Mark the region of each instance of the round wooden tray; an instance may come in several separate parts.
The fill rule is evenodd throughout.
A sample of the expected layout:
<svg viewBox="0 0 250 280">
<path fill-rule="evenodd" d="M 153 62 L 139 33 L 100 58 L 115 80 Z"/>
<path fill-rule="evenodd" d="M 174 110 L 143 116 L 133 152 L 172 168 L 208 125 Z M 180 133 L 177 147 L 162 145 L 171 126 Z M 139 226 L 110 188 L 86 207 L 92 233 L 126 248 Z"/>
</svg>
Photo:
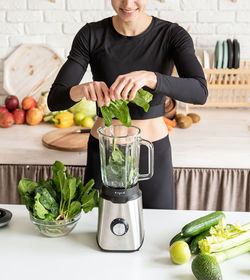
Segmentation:
<svg viewBox="0 0 250 280">
<path fill-rule="evenodd" d="M 16 95 L 21 101 L 25 96 L 31 96 L 37 100 L 39 97 L 42 91 L 46 91 L 49 90 L 54 80 L 64 61 L 58 54 L 47 45 L 39 44 L 29 44 L 25 45 L 22 45 L 15 50 L 4 62 L 4 69 L 3 86 L 6 91 L 10 94 Z"/>
</svg>

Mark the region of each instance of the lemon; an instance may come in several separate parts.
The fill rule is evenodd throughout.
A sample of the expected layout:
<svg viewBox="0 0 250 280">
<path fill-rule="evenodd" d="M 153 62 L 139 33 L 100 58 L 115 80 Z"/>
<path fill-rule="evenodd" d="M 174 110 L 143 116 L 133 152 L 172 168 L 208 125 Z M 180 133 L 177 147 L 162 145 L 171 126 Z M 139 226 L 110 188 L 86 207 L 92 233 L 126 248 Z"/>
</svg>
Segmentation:
<svg viewBox="0 0 250 280">
<path fill-rule="evenodd" d="M 85 116 L 82 112 L 77 112 L 79 113 L 74 114 L 74 120 L 76 125 L 80 125 L 82 120 L 86 117 Z"/>
<path fill-rule="evenodd" d="M 85 117 L 81 122 L 81 126 L 87 127 L 88 128 L 92 128 L 94 124 L 94 120 L 90 117 Z"/>
<path fill-rule="evenodd" d="M 175 241 L 171 246 L 169 250 L 170 250 L 170 256 L 173 262 L 173 263 L 178 264 L 183 264 L 189 261 L 191 257 L 191 253 L 189 247 L 189 246 L 186 242 L 182 241 Z"/>
</svg>

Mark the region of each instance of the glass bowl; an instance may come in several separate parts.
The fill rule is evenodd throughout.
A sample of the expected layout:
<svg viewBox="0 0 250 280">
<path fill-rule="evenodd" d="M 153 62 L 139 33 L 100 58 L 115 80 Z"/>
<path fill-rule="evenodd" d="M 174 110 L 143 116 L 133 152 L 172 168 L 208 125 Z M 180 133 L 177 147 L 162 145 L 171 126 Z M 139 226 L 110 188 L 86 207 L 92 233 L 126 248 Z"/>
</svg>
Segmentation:
<svg viewBox="0 0 250 280">
<path fill-rule="evenodd" d="M 61 237 L 66 235 L 70 233 L 75 227 L 81 216 L 81 213 L 78 214 L 72 218 L 68 219 L 54 221 L 50 221 L 39 219 L 31 215 L 30 214 L 30 219 L 31 221 L 39 232 L 44 235 L 50 237 Z"/>
</svg>

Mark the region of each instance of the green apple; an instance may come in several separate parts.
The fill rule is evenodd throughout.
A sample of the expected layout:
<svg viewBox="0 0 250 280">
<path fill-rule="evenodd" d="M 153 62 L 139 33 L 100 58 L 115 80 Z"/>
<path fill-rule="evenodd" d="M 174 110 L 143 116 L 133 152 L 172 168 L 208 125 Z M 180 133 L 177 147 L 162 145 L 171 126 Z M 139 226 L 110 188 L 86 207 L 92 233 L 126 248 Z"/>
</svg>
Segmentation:
<svg viewBox="0 0 250 280">
<path fill-rule="evenodd" d="M 76 125 L 81 125 L 81 122 L 85 117 L 84 113 L 80 112 L 79 112 L 75 114 L 74 117 L 74 121 Z"/>
<path fill-rule="evenodd" d="M 94 124 L 94 122 L 93 118 L 89 117 L 85 117 L 81 122 L 81 126 L 87 127 L 88 128 L 92 128 Z"/>
</svg>

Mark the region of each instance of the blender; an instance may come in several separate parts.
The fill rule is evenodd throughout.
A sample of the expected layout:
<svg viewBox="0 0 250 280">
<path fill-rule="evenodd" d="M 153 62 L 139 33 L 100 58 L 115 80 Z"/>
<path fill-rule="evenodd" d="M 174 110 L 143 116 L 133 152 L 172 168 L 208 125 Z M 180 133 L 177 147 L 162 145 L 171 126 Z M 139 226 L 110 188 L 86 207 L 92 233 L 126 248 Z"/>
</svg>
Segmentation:
<svg viewBox="0 0 250 280">
<path fill-rule="evenodd" d="M 98 221 L 97 242 L 100 248 L 105 251 L 118 251 L 131 252 L 139 250 L 143 242 L 144 238 L 142 195 L 138 185 L 138 181 L 150 179 L 153 175 L 154 168 L 153 165 L 153 159 L 154 155 L 153 146 L 151 142 L 141 138 L 139 128 L 135 126 L 126 127 L 118 124 L 109 127 L 103 126 L 98 129 L 101 167 L 102 185 L 100 192 L 100 197 L 98 217 Z M 140 145 L 145 145 L 148 149 L 148 174 L 139 174 Z"/>
</svg>

